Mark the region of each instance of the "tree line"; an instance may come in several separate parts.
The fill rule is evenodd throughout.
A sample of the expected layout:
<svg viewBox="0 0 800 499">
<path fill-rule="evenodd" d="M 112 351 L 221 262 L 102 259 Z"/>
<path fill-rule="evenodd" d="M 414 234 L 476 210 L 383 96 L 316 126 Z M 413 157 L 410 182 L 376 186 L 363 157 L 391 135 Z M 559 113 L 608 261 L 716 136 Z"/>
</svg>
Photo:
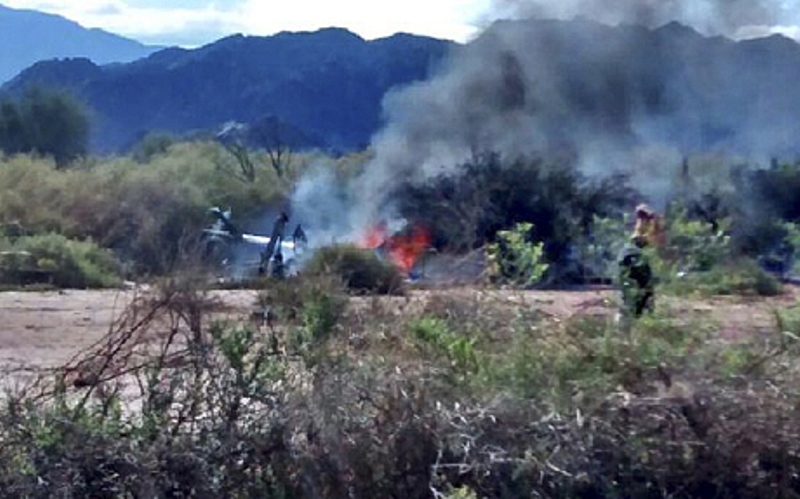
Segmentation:
<svg viewBox="0 0 800 499">
<path fill-rule="evenodd" d="M 90 125 L 89 112 L 75 97 L 61 90 L 30 89 L 17 99 L 7 95 L 0 97 L 0 149 L 6 154 L 32 153 L 52 157 L 59 168 L 87 154 Z"/>
</svg>

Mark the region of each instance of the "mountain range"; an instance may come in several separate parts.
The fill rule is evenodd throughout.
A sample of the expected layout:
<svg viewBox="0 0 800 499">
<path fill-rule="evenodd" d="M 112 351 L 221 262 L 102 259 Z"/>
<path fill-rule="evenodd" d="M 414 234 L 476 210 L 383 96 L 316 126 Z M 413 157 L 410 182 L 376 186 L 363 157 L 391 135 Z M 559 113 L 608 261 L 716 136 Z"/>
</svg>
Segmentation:
<svg viewBox="0 0 800 499">
<path fill-rule="evenodd" d="M 379 126 L 381 101 L 389 90 L 427 77 L 453 46 L 453 42 L 404 34 L 368 41 L 344 29 L 328 28 L 313 32 L 281 33 L 266 37 L 234 35 L 196 49 L 168 48 L 127 64 L 102 65 L 83 57 L 38 62 L 2 87 L 6 92 L 17 93 L 30 86 L 66 88 L 88 104 L 95 118 L 92 137 L 92 148 L 97 151 L 116 151 L 127 148 L 151 130 L 182 134 L 216 129 L 227 122 L 250 123 L 272 116 L 304 135 L 320 137 L 328 149 L 345 150 L 364 147 Z"/>
<path fill-rule="evenodd" d="M 99 64 L 119 62 L 129 62 L 145 56 L 164 47 L 150 46 L 98 29 L 87 29 L 77 23 L 60 16 L 32 10 L 13 9 L 0 4 L 0 84 L 7 81 L 24 69 L 37 62 L 50 59 L 81 56 L 89 58 Z"/>
<path fill-rule="evenodd" d="M 0 89 L 16 95 L 33 86 L 67 88 L 87 104 L 93 114 L 92 150 L 99 152 L 125 151 L 149 131 L 177 134 L 214 133 L 224 129 L 253 140 L 275 130 L 292 137 L 292 146 L 344 151 L 366 147 L 389 119 L 400 123 L 406 138 L 418 144 L 420 151 L 442 149 L 433 143 L 421 147 L 423 141 L 473 148 L 475 140 L 524 150 L 531 144 L 586 144 L 602 142 L 619 148 L 632 141 L 659 142 L 687 152 L 724 147 L 736 148 L 739 152 L 800 153 L 795 137 L 800 136 L 800 44 L 779 35 L 737 42 L 723 37 L 707 37 L 677 22 L 654 28 L 630 25 L 608 26 L 582 19 L 570 21 L 525 20 L 497 22 L 468 44 L 404 34 L 368 41 L 340 27 L 308 32 L 283 32 L 269 37 L 232 35 L 196 49 L 166 48 L 128 63 L 105 64 L 86 57 L 40 61 L 27 68 Z M 410 84 L 427 79 L 427 84 L 402 93 Z"/>
</svg>

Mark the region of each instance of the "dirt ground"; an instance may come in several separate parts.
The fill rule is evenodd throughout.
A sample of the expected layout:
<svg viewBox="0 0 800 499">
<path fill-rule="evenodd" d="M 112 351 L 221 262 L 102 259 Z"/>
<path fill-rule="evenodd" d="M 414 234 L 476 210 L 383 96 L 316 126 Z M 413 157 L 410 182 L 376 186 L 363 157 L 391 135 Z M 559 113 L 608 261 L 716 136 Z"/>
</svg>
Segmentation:
<svg viewBox="0 0 800 499">
<path fill-rule="evenodd" d="M 60 366 L 104 336 L 114 320 L 135 295 L 133 291 L 66 290 L 49 292 L 0 292 L 0 371 L 4 374 L 38 371 L 43 368 Z M 800 287 L 792 286 L 786 288 L 784 295 L 766 299 L 727 297 L 696 301 L 665 299 L 659 304 L 671 313 L 686 316 L 706 316 L 719 324 L 720 336 L 724 339 L 736 339 L 774 326 L 774 309 L 792 307 L 799 302 Z M 456 288 L 412 291 L 410 297 L 397 299 L 406 304 L 423 301 L 437 295 L 494 294 L 501 299 L 528 307 L 533 307 L 554 320 L 563 320 L 575 314 L 611 314 L 614 310 L 614 292 L 607 289 L 572 291 L 482 291 L 465 287 Z M 236 313 L 246 317 L 254 308 L 258 293 L 250 290 L 212 292 Z"/>
</svg>

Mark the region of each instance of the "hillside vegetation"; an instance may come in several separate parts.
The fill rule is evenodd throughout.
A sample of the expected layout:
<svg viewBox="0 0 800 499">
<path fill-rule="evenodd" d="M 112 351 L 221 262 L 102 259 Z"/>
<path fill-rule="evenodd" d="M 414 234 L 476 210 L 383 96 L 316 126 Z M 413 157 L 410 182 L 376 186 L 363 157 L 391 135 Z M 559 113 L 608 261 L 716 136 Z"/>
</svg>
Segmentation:
<svg viewBox="0 0 800 499">
<path fill-rule="evenodd" d="M 234 157 L 221 146 L 211 143 L 183 143 L 172 145 L 164 153 L 152 155 L 144 165 L 129 157 L 106 159 L 85 159 L 73 163 L 70 168 L 59 168 L 53 160 L 27 155 L 0 158 L 0 204 L 1 220 L 7 236 L 27 236 L 55 233 L 79 241 L 91 240 L 93 244 L 112 251 L 122 263 L 125 278 L 137 278 L 165 274 L 181 266 L 181 258 L 189 258 L 199 250 L 198 243 L 202 228 L 210 224 L 208 209 L 213 206 L 231 207 L 242 218 L 261 214 L 264 209 L 285 200 L 290 188 L 288 180 L 279 179 L 263 158 L 252 182 L 244 182 L 236 174 L 240 166 Z M 311 158 L 294 157 L 298 169 Z"/>
</svg>

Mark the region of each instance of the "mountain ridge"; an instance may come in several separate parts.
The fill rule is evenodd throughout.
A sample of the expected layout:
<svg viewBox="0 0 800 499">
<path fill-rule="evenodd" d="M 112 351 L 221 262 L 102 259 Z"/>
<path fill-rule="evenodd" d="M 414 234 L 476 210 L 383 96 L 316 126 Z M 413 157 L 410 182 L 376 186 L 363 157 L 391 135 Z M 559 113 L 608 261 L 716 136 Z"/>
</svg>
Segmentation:
<svg viewBox="0 0 800 499">
<path fill-rule="evenodd" d="M 309 136 L 322 137 L 329 148 L 341 151 L 364 147 L 380 124 L 381 99 L 390 89 L 424 79 L 452 48 L 455 42 L 404 34 L 368 41 L 343 28 L 325 28 L 311 32 L 283 32 L 270 36 L 232 35 L 194 49 L 167 48 L 126 64 L 100 65 L 82 58 L 39 62 L 26 69 L 1 88 L 15 95 L 32 86 L 55 86 L 67 88 L 88 104 L 99 119 L 93 137 L 93 148 L 99 151 L 117 151 L 127 148 L 139 137 L 151 130 L 181 134 L 202 129 L 212 130 L 229 121 L 249 123 L 273 114 Z"/>
<path fill-rule="evenodd" d="M 87 57 L 100 64 L 116 62 L 128 62 L 147 55 L 164 47 L 146 45 L 134 40 L 96 28 L 86 28 L 75 22 L 61 16 L 28 9 L 16 9 L 0 4 L 0 84 L 9 80 L 25 68 L 39 61 L 71 57 Z"/>
<path fill-rule="evenodd" d="M 167 48 L 127 64 L 99 65 L 83 59 L 41 62 L 29 68 L 1 88 L 16 95 L 32 85 L 64 85 L 89 104 L 98 120 L 91 144 L 96 151 L 121 151 L 149 131 L 164 131 L 180 135 L 205 130 L 213 132 L 225 123 L 254 123 L 271 116 L 301 136 L 313 137 L 327 149 L 341 151 L 366 148 L 402 100 L 409 107 L 399 115 L 422 114 L 420 133 L 431 134 L 431 124 L 438 123 L 432 140 L 453 135 L 442 126 L 469 126 L 484 118 L 488 126 L 478 133 L 465 129 L 459 141 L 510 136 L 503 122 L 520 133 L 512 142 L 524 145 L 534 131 L 541 143 L 558 144 L 594 139 L 599 133 L 622 148 L 632 141 L 650 141 L 677 147 L 686 153 L 724 147 L 750 152 L 757 149 L 784 153 L 800 150 L 793 137 L 800 136 L 800 95 L 794 83 L 800 79 L 800 45 L 782 35 L 739 41 L 717 36 L 709 37 L 675 21 L 655 28 L 632 25 L 609 26 L 583 19 L 569 21 L 544 20 L 498 21 L 468 44 L 401 33 L 369 41 L 343 28 L 325 28 L 315 31 L 283 32 L 270 36 L 231 35 L 195 49 Z M 462 76 L 469 80 L 462 85 L 443 84 L 439 97 L 431 89 L 429 106 L 392 97 L 388 115 L 383 98 L 438 72 L 439 76 L 455 67 L 462 68 L 445 80 L 454 83 Z M 450 121 L 439 118 L 427 123 L 426 113 L 446 103 Z"/>
</svg>

